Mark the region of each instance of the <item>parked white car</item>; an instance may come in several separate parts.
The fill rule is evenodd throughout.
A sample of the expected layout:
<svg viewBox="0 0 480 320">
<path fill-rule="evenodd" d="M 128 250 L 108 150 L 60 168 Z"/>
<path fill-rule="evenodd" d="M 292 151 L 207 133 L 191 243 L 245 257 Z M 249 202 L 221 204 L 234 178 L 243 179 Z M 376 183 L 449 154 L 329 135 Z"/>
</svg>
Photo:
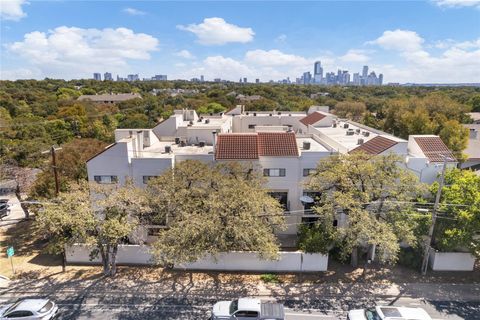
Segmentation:
<svg viewBox="0 0 480 320">
<path fill-rule="evenodd" d="M 53 319 L 57 316 L 58 312 L 58 308 L 54 302 L 50 300 L 46 299 L 21 299 L 15 303 L 7 305 L 0 307 L 0 320 L 14 319 L 25 320 L 48 320 Z"/>
<path fill-rule="evenodd" d="M 401 307 L 387 306 L 377 306 L 372 308 L 352 310 L 348 311 L 347 320 L 385 320 L 392 319 L 401 320 L 405 319 L 412 320 L 433 320 L 424 309 L 420 308 Z"/>
<path fill-rule="evenodd" d="M 241 299 L 230 301 L 218 301 L 213 307 L 211 320 L 216 320 L 285 320 L 284 307 L 282 304 L 267 301 L 261 301 L 260 299 L 240 298 Z"/>
</svg>

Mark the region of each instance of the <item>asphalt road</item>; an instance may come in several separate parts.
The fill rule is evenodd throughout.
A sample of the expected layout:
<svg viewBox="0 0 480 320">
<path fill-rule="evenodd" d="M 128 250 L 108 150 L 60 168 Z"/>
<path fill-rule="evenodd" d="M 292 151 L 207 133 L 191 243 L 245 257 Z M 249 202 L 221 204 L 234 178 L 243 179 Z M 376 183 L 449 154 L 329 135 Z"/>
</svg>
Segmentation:
<svg viewBox="0 0 480 320">
<path fill-rule="evenodd" d="M 151 293 L 139 294 L 128 294 L 128 287 L 124 293 L 118 292 L 95 292 L 67 290 L 52 292 L 21 291 L 17 290 L 4 293 L 0 295 L 0 304 L 13 301 L 23 297 L 48 297 L 54 300 L 60 306 L 61 312 L 60 319 L 123 319 L 127 320 L 170 319 L 208 319 L 212 305 L 216 302 L 212 298 L 194 295 L 177 297 Z M 480 320 L 480 301 L 433 301 L 404 297 L 352 297 L 330 296 L 306 301 L 302 299 L 281 301 L 286 307 L 286 320 L 320 320 L 346 319 L 347 310 L 375 305 L 394 305 L 399 306 L 422 307 L 430 314 L 433 319 L 452 320 Z"/>
</svg>

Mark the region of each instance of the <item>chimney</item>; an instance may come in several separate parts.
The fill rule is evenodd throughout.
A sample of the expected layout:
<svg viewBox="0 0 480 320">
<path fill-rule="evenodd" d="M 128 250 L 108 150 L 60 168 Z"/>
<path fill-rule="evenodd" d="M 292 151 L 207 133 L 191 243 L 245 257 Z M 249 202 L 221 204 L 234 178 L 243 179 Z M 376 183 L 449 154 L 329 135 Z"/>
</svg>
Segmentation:
<svg viewBox="0 0 480 320">
<path fill-rule="evenodd" d="M 216 131 L 212 131 L 213 139 L 213 152 L 215 158 L 216 145 L 217 139 L 217 133 Z"/>
</svg>

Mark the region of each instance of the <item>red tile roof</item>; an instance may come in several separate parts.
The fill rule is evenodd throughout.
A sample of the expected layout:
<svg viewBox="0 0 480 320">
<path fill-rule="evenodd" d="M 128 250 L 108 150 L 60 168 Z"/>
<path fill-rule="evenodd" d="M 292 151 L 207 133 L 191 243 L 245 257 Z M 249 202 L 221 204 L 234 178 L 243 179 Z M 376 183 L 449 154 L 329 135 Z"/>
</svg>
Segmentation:
<svg viewBox="0 0 480 320">
<path fill-rule="evenodd" d="M 441 139 L 440 137 L 436 136 L 430 136 L 426 137 L 414 137 L 415 141 L 423 152 L 430 162 L 443 162 L 445 157 L 452 159 L 446 161 L 450 162 L 456 162 L 456 159 L 452 152 L 448 148 Z"/>
<path fill-rule="evenodd" d="M 321 120 L 326 117 L 324 114 L 318 112 L 314 112 L 309 115 L 299 120 L 302 123 L 307 126 L 310 125 L 312 125 L 317 122 Z"/>
<path fill-rule="evenodd" d="M 350 153 L 360 152 L 364 152 L 368 154 L 377 155 L 392 147 L 397 144 L 397 142 L 382 136 L 376 136 L 354 149 L 349 152 Z"/>
<path fill-rule="evenodd" d="M 258 159 L 258 134 L 218 134 L 215 152 L 215 158 L 227 160 L 228 159 L 237 159 L 241 160 Z"/>
<path fill-rule="evenodd" d="M 215 158 L 218 160 L 252 160 L 257 159 L 261 156 L 277 156 L 281 157 L 298 156 L 299 154 L 294 132 L 262 132 L 261 133 L 245 134 L 218 134 L 215 152 Z"/>
<path fill-rule="evenodd" d="M 260 156 L 278 156 L 282 157 L 297 156 L 299 155 L 295 134 L 294 132 L 258 132 L 258 148 Z"/>
</svg>

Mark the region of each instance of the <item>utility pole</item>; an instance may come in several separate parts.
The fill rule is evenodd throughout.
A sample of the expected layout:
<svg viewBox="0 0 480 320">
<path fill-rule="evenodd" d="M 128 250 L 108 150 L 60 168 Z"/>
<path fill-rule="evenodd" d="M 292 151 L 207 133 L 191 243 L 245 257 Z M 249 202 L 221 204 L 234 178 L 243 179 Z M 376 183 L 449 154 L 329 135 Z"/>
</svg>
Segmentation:
<svg viewBox="0 0 480 320">
<path fill-rule="evenodd" d="M 59 148 L 55 148 L 52 144 L 52 147 L 47 151 L 42 152 L 42 154 L 50 153 L 52 157 L 52 167 L 54 172 L 55 186 L 55 195 L 58 196 L 60 190 L 59 186 L 59 182 L 57 169 L 56 160 L 56 151 L 62 149 L 61 147 Z M 66 257 L 65 248 L 63 248 L 62 253 L 62 272 L 66 272 Z"/>
<path fill-rule="evenodd" d="M 63 148 L 55 148 L 52 144 L 52 147 L 47 151 L 43 151 L 42 154 L 50 153 L 52 157 L 52 166 L 54 174 L 55 184 L 55 193 L 57 197 L 59 193 L 59 182 L 57 169 L 56 160 L 56 152 L 57 150 L 61 150 Z"/>
<path fill-rule="evenodd" d="M 434 230 L 437 214 L 439 204 L 444 183 L 445 174 L 447 165 L 447 161 L 452 159 L 445 156 L 443 156 L 444 159 L 442 171 L 439 183 L 439 187 L 436 194 L 436 197 L 432 212 L 432 220 L 427 239 L 426 238 L 424 255 L 422 263 L 422 275 L 426 275 L 428 267 L 429 257 L 431 246 Z"/>
</svg>

